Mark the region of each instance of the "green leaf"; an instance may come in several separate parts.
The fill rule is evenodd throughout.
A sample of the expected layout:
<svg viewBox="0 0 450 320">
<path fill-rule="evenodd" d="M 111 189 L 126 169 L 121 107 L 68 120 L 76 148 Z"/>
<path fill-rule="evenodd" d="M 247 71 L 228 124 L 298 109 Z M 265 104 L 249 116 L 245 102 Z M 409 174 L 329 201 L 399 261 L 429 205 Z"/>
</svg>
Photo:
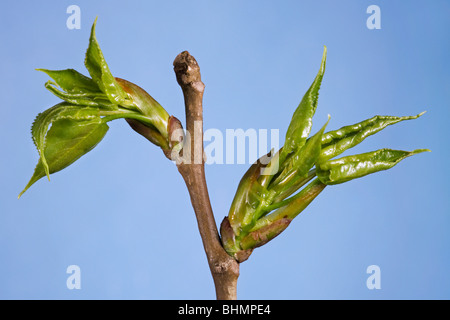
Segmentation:
<svg viewBox="0 0 450 320">
<path fill-rule="evenodd" d="M 122 89 L 113 76 L 110 71 L 96 38 L 95 31 L 96 23 L 97 19 L 95 19 L 91 32 L 88 49 L 87 49 L 85 61 L 85 65 L 93 80 L 97 85 L 101 91 L 105 93 L 108 98 L 112 103 L 126 107 L 134 107 L 133 103 L 129 99 L 125 91 Z"/>
<path fill-rule="evenodd" d="M 39 115 L 32 127 L 33 137 L 40 154 L 40 158 L 33 175 L 29 182 L 19 196 L 20 197 L 30 186 L 43 177 L 52 173 L 58 172 L 68 166 L 95 147 L 103 138 L 109 127 L 100 117 L 97 110 L 89 108 L 91 110 L 71 108 L 63 103 L 45 111 Z M 51 124 L 51 128 L 47 133 L 47 128 Z"/>
<path fill-rule="evenodd" d="M 283 165 L 283 172 L 273 181 L 269 187 L 269 190 L 273 190 L 278 194 L 274 200 L 275 201 L 279 201 L 285 198 L 297 190 L 291 188 L 297 181 L 301 181 L 307 178 L 309 170 L 314 166 L 321 153 L 322 141 L 322 137 L 325 129 L 328 124 L 330 117 L 329 117 L 327 122 L 323 126 L 314 136 L 307 140 L 304 146 L 297 150 L 293 155 L 289 157 Z"/>
<path fill-rule="evenodd" d="M 316 110 L 319 91 L 325 70 L 327 50 L 325 46 L 319 71 L 311 86 L 305 94 L 295 112 L 294 113 L 286 134 L 285 144 L 280 158 L 283 159 L 291 152 L 296 150 L 304 145 L 309 135 L 312 125 L 312 118 Z"/>
<path fill-rule="evenodd" d="M 322 151 L 318 162 L 320 163 L 335 157 L 346 150 L 355 146 L 361 142 L 366 138 L 380 131 L 390 125 L 406 120 L 416 119 L 425 113 L 425 111 L 415 116 L 396 117 L 394 116 L 376 116 L 353 125 L 345 126 L 339 129 L 325 133 L 322 138 Z"/>
<path fill-rule="evenodd" d="M 49 171 L 46 159 L 44 154 L 45 136 L 50 125 L 55 121 L 61 119 L 84 120 L 94 120 L 99 119 L 99 113 L 98 109 L 92 108 L 81 108 L 64 102 L 54 106 L 39 114 L 38 115 L 33 123 L 31 131 L 33 141 L 40 155 L 43 167 L 49 179 Z"/>
<path fill-rule="evenodd" d="M 332 160 L 318 164 L 316 169 L 317 171 L 317 176 L 322 183 L 329 185 L 338 184 L 349 181 L 353 179 L 358 178 L 380 171 L 390 169 L 402 160 L 408 157 L 423 152 L 431 150 L 426 149 L 419 149 L 410 152 L 406 151 L 387 149 L 381 149 L 376 151 L 355 155 L 339 158 L 341 159 Z"/>
<path fill-rule="evenodd" d="M 36 69 L 45 73 L 52 78 L 59 87 L 65 91 L 69 93 L 78 93 L 78 94 L 90 92 L 91 93 L 102 93 L 95 81 L 85 76 L 77 71 L 73 69 L 58 70 Z"/>
<path fill-rule="evenodd" d="M 38 71 L 42 71 L 51 77 L 54 81 L 49 81 L 44 85 L 48 90 L 61 99 L 72 104 L 83 106 L 87 106 L 98 107 L 110 110 L 117 109 L 117 104 L 112 103 L 106 94 L 102 92 L 94 81 L 73 69 L 57 70 L 37 69 Z M 59 90 L 57 87 L 61 88 L 63 91 Z"/>
<path fill-rule="evenodd" d="M 109 110 L 113 110 L 117 109 L 117 105 L 110 102 L 105 94 L 101 92 L 69 93 L 63 92 L 59 90 L 54 86 L 57 85 L 49 80 L 45 85 L 48 90 L 61 99 L 67 102 L 75 105 L 97 107 Z"/>
</svg>

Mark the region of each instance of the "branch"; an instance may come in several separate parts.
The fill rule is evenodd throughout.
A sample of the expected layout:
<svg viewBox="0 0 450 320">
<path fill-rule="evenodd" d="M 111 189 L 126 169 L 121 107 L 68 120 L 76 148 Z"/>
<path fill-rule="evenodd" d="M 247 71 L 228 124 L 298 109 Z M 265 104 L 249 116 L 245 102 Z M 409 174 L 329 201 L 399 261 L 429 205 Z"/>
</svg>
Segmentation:
<svg viewBox="0 0 450 320">
<path fill-rule="evenodd" d="M 199 230 L 216 290 L 216 297 L 220 300 L 235 300 L 237 281 L 239 274 L 239 264 L 235 259 L 228 255 L 222 246 L 212 210 L 205 177 L 203 153 L 203 117 L 202 100 L 205 86 L 201 80 L 200 69 L 195 59 L 185 50 L 174 59 L 174 69 L 178 83 L 182 89 L 184 95 L 186 115 L 186 137 L 180 137 L 182 126 L 179 120 L 172 116 L 169 120 L 168 128 L 169 136 L 169 150 L 162 150 L 167 158 L 176 161 L 178 170 L 185 181 L 196 216 Z M 131 128 L 153 143 L 153 134 L 152 129 L 134 119 L 126 119 Z M 182 149 L 178 150 L 177 145 L 183 140 Z"/>
<path fill-rule="evenodd" d="M 176 57 L 173 64 L 177 80 L 184 94 L 186 117 L 187 141 L 184 141 L 183 160 L 177 163 L 177 167 L 185 182 L 188 189 L 197 220 L 199 230 L 215 285 L 217 299 L 236 299 L 236 287 L 239 274 L 239 265 L 236 260 L 227 254 L 221 244 L 210 201 L 205 177 L 203 153 L 203 117 L 202 100 L 205 86 L 201 80 L 200 69 L 195 59 L 185 50 Z"/>
</svg>

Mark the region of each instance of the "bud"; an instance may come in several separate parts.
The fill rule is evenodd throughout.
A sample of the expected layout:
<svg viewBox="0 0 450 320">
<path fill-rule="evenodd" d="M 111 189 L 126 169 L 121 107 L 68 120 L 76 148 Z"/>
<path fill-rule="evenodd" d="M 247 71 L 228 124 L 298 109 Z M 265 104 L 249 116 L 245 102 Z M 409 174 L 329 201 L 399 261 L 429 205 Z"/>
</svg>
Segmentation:
<svg viewBox="0 0 450 320">
<path fill-rule="evenodd" d="M 309 137 L 312 126 L 312 118 L 316 110 L 319 91 L 325 70 L 327 48 L 325 46 L 319 71 L 294 113 L 288 128 L 284 145 L 270 161 L 277 161 L 277 166 L 272 165 L 262 166 L 260 160 L 250 167 L 240 182 L 228 215 L 221 224 L 222 242 L 225 250 L 239 262 L 246 260 L 254 248 L 260 247 L 277 236 L 287 228 L 292 220 L 297 216 L 329 185 L 339 184 L 377 172 L 391 168 L 407 157 L 429 150 L 425 149 L 418 149 L 410 152 L 401 150 L 383 149 L 333 160 L 331 159 L 359 144 L 366 138 L 382 130 L 388 126 L 407 120 L 416 119 L 424 113 L 408 117 L 376 116 L 353 125 L 343 127 L 340 129 L 324 133 L 329 120 L 314 136 Z M 260 169 L 264 168 L 262 175 Z"/>
<path fill-rule="evenodd" d="M 139 86 L 126 80 L 119 78 L 115 78 L 120 87 L 126 92 L 132 104 L 133 108 L 146 118 L 144 124 L 149 127 L 148 133 L 146 136 L 150 141 L 164 149 L 169 149 L 169 135 L 168 130 L 170 116 L 162 106 L 149 94 Z"/>
<path fill-rule="evenodd" d="M 275 221 L 270 224 L 260 228 L 250 233 L 242 239 L 240 243 L 241 247 L 245 250 L 256 248 L 261 246 L 265 244 L 277 236 L 287 228 L 292 220 L 287 218 L 282 218 L 279 220 Z"/>
</svg>

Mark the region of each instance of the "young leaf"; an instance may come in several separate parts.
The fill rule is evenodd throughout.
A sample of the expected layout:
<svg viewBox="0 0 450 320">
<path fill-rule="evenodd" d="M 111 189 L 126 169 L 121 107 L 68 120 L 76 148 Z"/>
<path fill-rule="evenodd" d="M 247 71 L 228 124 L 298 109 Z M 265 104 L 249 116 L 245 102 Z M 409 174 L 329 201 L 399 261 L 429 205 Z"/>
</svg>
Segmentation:
<svg viewBox="0 0 450 320">
<path fill-rule="evenodd" d="M 38 149 L 41 156 L 33 174 L 29 182 L 24 189 L 19 195 L 19 197 L 34 183 L 46 175 L 57 172 L 68 166 L 95 147 L 103 138 L 109 127 L 99 116 L 95 116 L 93 109 L 90 116 L 81 116 L 78 110 L 62 107 L 53 109 L 40 119 L 34 124 L 36 136 L 33 136 L 39 145 Z M 52 126 L 42 140 L 42 132 L 48 128 L 50 122 Z M 86 109 L 81 109 L 83 114 Z M 52 115 L 54 117 L 49 120 Z"/>
<path fill-rule="evenodd" d="M 117 105 L 110 102 L 105 94 L 101 92 L 95 92 L 73 93 L 69 93 L 63 92 L 59 90 L 55 87 L 55 83 L 49 81 L 44 85 L 48 90 L 58 97 L 67 102 L 75 105 L 97 107 L 109 110 L 113 110 L 117 109 Z"/>
<path fill-rule="evenodd" d="M 315 112 L 317 106 L 319 90 L 325 70 L 327 50 L 325 46 L 319 71 L 312 84 L 302 99 L 293 116 L 287 131 L 286 136 L 285 144 L 280 158 L 283 159 L 291 152 L 303 146 L 308 138 L 312 125 L 312 118 Z"/>
<path fill-rule="evenodd" d="M 135 107 L 128 97 L 126 93 L 119 85 L 111 73 L 98 43 L 96 38 L 95 31 L 96 23 L 97 19 L 95 19 L 91 32 L 88 49 L 87 49 L 85 61 L 85 65 L 93 80 L 97 85 L 101 91 L 105 93 L 109 100 L 113 103 L 128 108 L 133 108 Z"/>
<path fill-rule="evenodd" d="M 77 71 L 73 69 L 58 70 L 36 69 L 37 71 L 41 71 L 45 73 L 52 78 L 59 87 L 63 90 L 69 93 L 78 93 L 78 94 L 90 92 L 91 93 L 102 93 L 95 81 L 85 76 Z"/>
<path fill-rule="evenodd" d="M 428 149 L 419 149 L 410 152 L 406 151 L 387 149 L 381 149 L 376 151 L 355 155 L 349 156 L 334 160 L 332 160 L 318 164 L 316 169 L 318 177 L 322 183 L 329 185 L 338 184 L 349 181 L 353 179 L 358 178 L 380 171 L 390 169 L 402 160 L 408 157 L 422 152 L 429 151 Z"/>
<path fill-rule="evenodd" d="M 269 187 L 269 189 L 273 189 L 277 194 L 276 198 L 278 201 L 292 194 L 292 190 L 289 188 L 298 180 L 302 180 L 306 178 L 310 169 L 314 166 L 321 152 L 322 140 L 322 136 L 330 118 L 328 120 L 325 124 L 314 136 L 307 140 L 307 142 L 291 156 L 285 161 L 287 162 L 284 166 L 283 172 L 277 177 Z"/>
<path fill-rule="evenodd" d="M 425 113 L 425 111 L 415 116 L 396 117 L 394 116 L 376 116 L 353 125 L 345 126 L 339 129 L 325 133 L 322 138 L 322 151 L 319 159 L 319 163 L 326 161 L 342 153 L 346 150 L 355 146 L 364 140 L 365 138 L 378 132 L 390 125 L 406 120 L 416 119 Z"/>
<path fill-rule="evenodd" d="M 31 131 L 33 141 L 40 155 L 43 167 L 49 180 L 49 171 L 46 159 L 44 154 L 45 136 L 50 125 L 55 121 L 61 119 L 84 120 L 95 120 L 99 119 L 99 113 L 98 109 L 86 107 L 87 108 L 80 108 L 77 106 L 71 105 L 67 103 L 60 103 L 51 108 L 48 109 L 38 115 L 33 123 Z"/>
</svg>

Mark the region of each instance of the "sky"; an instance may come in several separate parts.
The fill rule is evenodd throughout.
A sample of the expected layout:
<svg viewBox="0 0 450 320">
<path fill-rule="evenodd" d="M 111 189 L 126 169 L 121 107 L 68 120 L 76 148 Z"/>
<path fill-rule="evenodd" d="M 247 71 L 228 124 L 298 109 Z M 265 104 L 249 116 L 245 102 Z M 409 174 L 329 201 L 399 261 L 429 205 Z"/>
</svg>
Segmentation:
<svg viewBox="0 0 450 320">
<path fill-rule="evenodd" d="M 280 236 L 254 252 L 240 267 L 238 299 L 450 299 L 450 212 L 448 179 L 450 92 L 448 53 L 450 49 L 450 2 L 442 0 L 426 1 L 221 1 L 53 1 L 11 1 L 4 4 L 0 16 L 0 35 L 3 44 L 0 53 L 0 88 L 2 97 L 0 127 L 0 299 L 215 299 L 214 288 L 187 191 L 173 163 L 167 160 L 159 149 L 131 130 L 124 120 L 113 121 L 105 138 L 95 149 L 64 170 L 37 182 L 18 201 L 17 196 L 27 183 L 39 158 L 31 139 L 30 128 L 36 115 L 60 101 L 43 87 L 48 78 L 35 68 L 60 69 L 73 68 L 87 75 L 83 62 L 92 23 L 97 16 L 97 38 L 113 75 L 134 82 L 149 92 L 169 113 L 184 121 L 184 100 L 173 71 L 172 61 L 180 51 L 188 50 L 198 61 L 206 88 L 204 96 L 204 129 L 224 133 L 229 129 L 277 130 L 281 146 L 294 110 L 317 73 L 324 45 L 328 49 L 327 63 L 312 131 L 316 132 L 331 115 L 327 129 L 333 130 L 378 115 L 414 115 L 427 110 L 421 118 L 389 127 L 351 150 L 351 155 L 387 147 L 404 150 L 427 148 L 433 151 L 408 158 L 394 168 L 340 185 L 327 187 L 291 224 Z M 207 164 L 206 176 L 217 225 L 227 214 L 239 180 L 251 163 Z M 72 13 L 66 10 L 71 4 L 80 7 L 80 29 L 68 29 L 67 22 Z M 78 266 L 81 287 L 72 289 L 67 285 L 71 265 Z M 372 12 L 366 13 L 369 5 L 378 5 L 380 29 L 369 29 Z M 379 288 L 369 289 L 370 266 L 377 266 Z"/>
</svg>

